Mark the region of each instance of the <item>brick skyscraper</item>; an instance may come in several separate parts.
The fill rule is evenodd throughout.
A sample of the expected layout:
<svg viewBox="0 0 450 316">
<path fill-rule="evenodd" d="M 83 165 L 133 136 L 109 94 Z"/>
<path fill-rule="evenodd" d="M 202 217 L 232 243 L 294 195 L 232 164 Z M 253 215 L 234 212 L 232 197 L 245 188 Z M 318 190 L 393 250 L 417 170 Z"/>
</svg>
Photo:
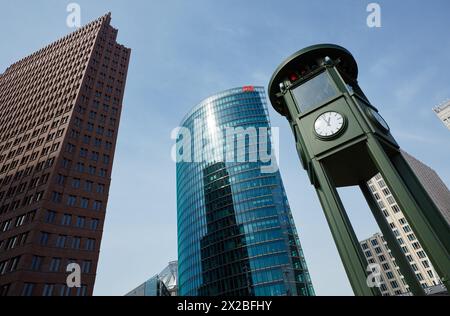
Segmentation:
<svg viewBox="0 0 450 316">
<path fill-rule="evenodd" d="M 130 54 L 131 50 L 116 42 L 117 30 L 110 26 L 111 15 L 107 14 L 102 17 L 10 66 L 0 77 L 0 295 L 92 295 L 95 280 L 112 167 Z M 81 266 L 81 288 L 68 288 L 66 284 L 66 266 L 74 261 Z"/>
</svg>

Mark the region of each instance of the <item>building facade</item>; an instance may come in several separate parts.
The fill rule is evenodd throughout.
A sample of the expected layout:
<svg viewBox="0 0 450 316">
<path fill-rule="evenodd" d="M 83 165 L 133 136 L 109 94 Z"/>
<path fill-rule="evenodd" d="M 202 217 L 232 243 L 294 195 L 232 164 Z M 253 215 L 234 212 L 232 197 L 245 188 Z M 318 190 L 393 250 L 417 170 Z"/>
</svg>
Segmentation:
<svg viewBox="0 0 450 316">
<path fill-rule="evenodd" d="M 155 276 L 151 278 L 128 293 L 124 296 L 171 296 L 170 292 L 169 291 L 162 280 L 160 279 L 158 275 L 155 275 Z"/>
<path fill-rule="evenodd" d="M 247 86 L 224 91 L 209 97 L 193 108 L 182 121 L 181 126 L 191 132 L 192 143 L 177 148 L 178 155 L 189 152 L 195 157 L 204 157 L 199 159 L 177 161 L 176 171 L 177 177 L 178 247 L 179 295 L 229 296 L 294 295 L 315 295 L 280 175 L 277 169 L 270 172 L 263 171 L 260 147 L 271 148 L 270 136 L 259 140 L 258 148 L 251 146 L 257 134 L 248 135 L 247 141 L 240 142 L 236 138 L 224 143 L 224 129 L 269 130 L 270 126 L 264 88 Z M 177 141 L 186 140 L 187 136 L 180 134 Z M 203 147 L 195 144 L 200 140 L 204 140 Z M 251 159 L 253 153 L 258 159 Z"/>
<path fill-rule="evenodd" d="M 435 171 L 431 168 L 412 156 L 407 153 L 403 151 L 402 154 L 409 165 L 413 170 L 418 179 L 440 211 L 442 215 L 450 226 L 450 191 L 446 185 Z"/>
<path fill-rule="evenodd" d="M 178 261 L 171 261 L 166 268 L 165 268 L 159 273 L 159 277 L 161 280 L 165 285 L 169 292 L 170 296 L 178 296 Z"/>
<path fill-rule="evenodd" d="M 0 295 L 49 296 L 92 295 L 95 279 L 108 195 L 115 148 L 130 54 L 130 49 L 116 43 L 117 30 L 110 25 L 111 15 L 107 14 L 10 66 L 0 77 Z M 78 263 L 81 269 L 81 287 L 75 288 L 68 287 L 66 283 L 67 274 L 66 267 L 71 263 Z"/>
<path fill-rule="evenodd" d="M 377 264 L 379 268 L 378 270 L 380 281 L 379 287 L 380 291 L 383 296 L 392 296 L 401 295 L 407 293 L 409 289 L 395 261 L 395 259 L 392 255 L 381 233 L 376 233 L 371 237 L 360 242 L 362 248 L 369 264 Z"/>
<path fill-rule="evenodd" d="M 416 276 L 422 287 L 429 288 L 441 285 L 441 281 L 439 276 L 434 269 L 425 251 L 412 230 L 402 211 L 392 195 L 380 173 L 368 182 L 369 187 L 377 202 L 388 222 Z M 443 215 L 443 220 L 450 224 L 449 218 L 450 198 L 450 192 L 446 186 L 433 169 L 427 166 L 407 153 L 401 152 L 419 180 Z M 400 279 L 394 278 L 400 286 L 397 288 L 389 288 L 383 293 L 396 294 L 404 290 L 400 284 Z M 372 258 L 368 255 L 375 252 L 367 252 L 363 245 L 367 259 Z M 380 261 L 383 271 L 385 262 Z M 385 253 L 383 257 L 387 259 Z"/>
<path fill-rule="evenodd" d="M 165 268 L 158 274 L 154 276 L 125 295 L 126 296 L 178 296 L 178 272 L 177 274 L 178 266 L 178 261 L 171 261 L 166 268 Z"/>
<path fill-rule="evenodd" d="M 450 99 L 442 104 L 434 108 L 433 109 L 433 110 L 438 117 L 444 124 L 449 130 L 450 128 Z"/>
</svg>

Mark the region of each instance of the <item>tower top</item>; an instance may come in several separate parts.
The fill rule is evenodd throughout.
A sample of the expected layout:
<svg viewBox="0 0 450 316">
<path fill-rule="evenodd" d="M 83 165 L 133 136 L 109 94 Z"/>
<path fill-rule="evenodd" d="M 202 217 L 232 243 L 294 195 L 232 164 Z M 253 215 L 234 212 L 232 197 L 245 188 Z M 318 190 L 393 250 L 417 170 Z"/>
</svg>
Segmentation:
<svg viewBox="0 0 450 316">
<path fill-rule="evenodd" d="M 339 60 L 339 68 L 345 71 L 346 74 L 356 80 L 358 75 L 358 69 L 356 61 L 350 52 L 343 47 L 333 44 L 318 44 L 304 48 L 293 54 L 278 66 L 271 79 L 269 84 L 268 91 L 270 100 L 274 108 L 282 115 L 286 116 L 287 112 L 286 106 L 282 97 L 276 96 L 280 90 L 279 85 L 285 81 L 294 72 L 299 72 L 303 69 L 317 68 L 326 56 L 335 61 Z"/>
</svg>

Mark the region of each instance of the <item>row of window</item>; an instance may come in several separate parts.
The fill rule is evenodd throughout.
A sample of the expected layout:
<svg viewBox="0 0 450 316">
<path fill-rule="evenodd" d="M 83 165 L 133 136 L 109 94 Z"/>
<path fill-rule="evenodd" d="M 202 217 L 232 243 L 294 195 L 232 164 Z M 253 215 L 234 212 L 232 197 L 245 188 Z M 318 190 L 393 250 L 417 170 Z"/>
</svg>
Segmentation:
<svg viewBox="0 0 450 316">
<path fill-rule="evenodd" d="M 49 168 L 53 166 L 55 159 L 55 157 L 51 157 L 50 159 L 44 160 L 41 161 L 34 166 L 30 166 L 24 169 L 20 170 L 13 174 L 8 175 L 3 178 L 0 178 L 0 185 L 5 186 L 11 183 L 12 182 L 16 182 L 22 179 L 22 178 L 30 176 L 33 172 L 36 173 L 44 170 Z"/>
<path fill-rule="evenodd" d="M 6 232 L 11 229 L 20 227 L 26 224 L 30 223 L 34 220 L 36 212 L 36 210 L 34 210 L 18 216 L 14 218 L 11 218 L 4 221 L 0 224 L 0 233 Z"/>
<path fill-rule="evenodd" d="M 96 218 L 87 218 L 84 216 L 77 216 L 70 214 L 66 213 L 60 216 L 60 220 L 58 223 L 56 220 L 58 216 L 57 212 L 51 210 L 47 210 L 45 217 L 45 222 L 49 224 L 55 224 L 59 223 L 60 225 L 67 226 L 74 226 L 78 228 L 88 228 L 92 230 L 97 230 L 100 222 L 100 220 Z M 85 225 L 89 222 L 89 226 Z"/>
<path fill-rule="evenodd" d="M 60 234 L 54 237 L 53 238 L 53 234 L 46 232 L 41 232 L 39 242 L 40 246 L 53 246 L 57 248 L 69 248 L 79 250 L 94 251 L 96 247 L 96 240 L 92 238 L 83 238 L 79 236 L 72 236 L 64 235 Z M 55 242 L 50 243 L 50 240 L 52 240 Z"/>
<path fill-rule="evenodd" d="M 38 256 L 34 255 L 32 258 L 31 263 L 29 269 L 33 271 L 51 272 L 55 273 L 62 272 L 66 272 L 66 267 L 73 263 L 77 263 L 77 260 L 73 259 L 69 259 L 65 260 L 60 257 L 47 258 L 51 261 L 47 262 L 48 266 L 45 265 L 46 258 L 42 256 Z M 92 273 L 92 260 L 82 260 L 80 264 L 80 269 L 81 273 Z M 63 265 L 63 261 L 67 261 L 65 265 Z M 48 268 L 44 271 L 44 267 Z"/>
<path fill-rule="evenodd" d="M 31 205 L 40 201 L 43 197 L 45 192 L 42 191 L 29 195 L 25 197 L 21 200 L 16 200 L 10 203 L 0 205 L 0 215 L 5 213 L 9 211 L 11 212 L 21 207 L 28 206 L 26 205 Z"/>
<path fill-rule="evenodd" d="M 95 186 L 95 192 L 101 194 L 105 193 L 105 184 L 101 183 L 96 184 L 92 181 L 88 180 L 83 180 L 79 178 L 72 178 L 70 183 L 71 187 L 75 189 L 80 189 L 81 187 L 84 191 L 89 192 L 93 192 Z M 60 174 L 57 175 L 57 179 L 56 181 L 58 185 L 65 185 L 67 182 L 68 177 L 64 175 Z"/>
<path fill-rule="evenodd" d="M 97 173 L 97 167 L 93 165 L 89 165 L 87 168 L 84 162 L 77 162 L 74 167 L 74 170 L 80 173 L 82 173 L 86 172 L 91 175 L 95 176 L 97 175 L 100 177 L 106 177 L 107 175 L 108 170 L 105 168 L 100 168 L 98 174 Z M 72 160 L 63 157 L 62 166 L 65 169 L 70 169 L 72 164 Z"/>
<path fill-rule="evenodd" d="M 79 197 L 75 195 L 68 195 L 66 201 L 66 205 L 74 207 L 78 207 L 82 208 L 87 209 L 91 208 L 93 210 L 98 211 L 102 210 L 103 202 L 98 200 L 91 201 L 89 198 L 83 197 Z M 59 192 L 55 191 L 53 193 L 52 191 L 51 201 L 55 203 L 62 203 L 63 198 L 63 194 Z"/>
<path fill-rule="evenodd" d="M 76 296 L 87 296 L 87 285 L 83 285 L 83 284 L 79 287 L 70 288 L 65 284 L 49 284 L 47 283 L 43 285 L 41 296 L 71 296 L 75 293 Z M 29 296 L 36 295 L 35 291 L 36 285 L 35 283 L 26 283 L 25 282 L 21 296 Z"/>
</svg>

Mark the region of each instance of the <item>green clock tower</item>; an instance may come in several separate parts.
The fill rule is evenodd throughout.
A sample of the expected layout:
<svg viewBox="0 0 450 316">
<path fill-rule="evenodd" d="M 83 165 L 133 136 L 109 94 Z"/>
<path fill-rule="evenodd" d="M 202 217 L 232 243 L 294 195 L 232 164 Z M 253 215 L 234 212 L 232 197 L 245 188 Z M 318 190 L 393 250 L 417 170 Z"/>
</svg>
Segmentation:
<svg viewBox="0 0 450 316">
<path fill-rule="evenodd" d="M 367 185 L 367 181 L 378 173 L 382 175 L 420 242 L 424 248 L 447 289 L 450 289 L 450 228 L 441 214 L 401 154 L 399 146 L 390 132 L 389 126 L 375 106 L 371 104 L 360 88 L 357 81 L 358 72 L 357 63 L 351 54 L 345 48 L 330 44 L 322 44 L 305 48 L 292 55 L 279 66 L 272 77 L 269 86 L 269 95 L 273 107 L 288 119 L 295 138 L 297 151 L 303 166 L 316 190 L 338 250 L 353 289 L 356 295 L 379 295 L 378 288 L 368 286 L 371 272 L 337 191 L 338 187 L 359 186 L 411 290 L 414 295 L 425 295 L 387 221 Z"/>
</svg>

